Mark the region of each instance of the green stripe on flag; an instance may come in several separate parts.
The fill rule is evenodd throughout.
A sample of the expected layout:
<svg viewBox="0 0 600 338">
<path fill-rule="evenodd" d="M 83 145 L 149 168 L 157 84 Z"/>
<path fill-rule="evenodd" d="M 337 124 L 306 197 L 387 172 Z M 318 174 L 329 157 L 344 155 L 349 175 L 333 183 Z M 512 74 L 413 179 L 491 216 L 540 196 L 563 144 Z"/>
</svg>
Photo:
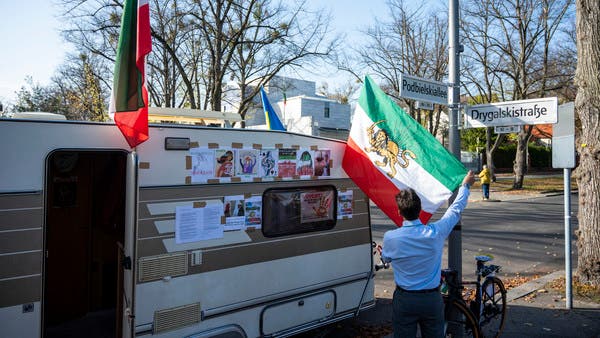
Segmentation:
<svg viewBox="0 0 600 338">
<path fill-rule="evenodd" d="M 125 1 L 121 25 L 121 32 L 116 56 L 113 95 L 115 102 L 116 112 L 135 111 L 145 106 L 142 95 L 142 88 L 143 82 L 140 70 L 136 67 L 136 53 L 137 45 L 136 41 L 137 33 L 137 21 L 138 1 Z"/>
<path fill-rule="evenodd" d="M 385 131 L 389 138 L 399 146 L 400 150 L 411 150 L 416 156 L 416 162 L 451 191 L 457 188 L 462 181 L 467 171 L 460 161 L 446 150 L 440 142 L 393 101 L 366 75 L 362 93 L 359 99 L 360 106 L 373 122 L 384 121 L 376 126 Z"/>
</svg>

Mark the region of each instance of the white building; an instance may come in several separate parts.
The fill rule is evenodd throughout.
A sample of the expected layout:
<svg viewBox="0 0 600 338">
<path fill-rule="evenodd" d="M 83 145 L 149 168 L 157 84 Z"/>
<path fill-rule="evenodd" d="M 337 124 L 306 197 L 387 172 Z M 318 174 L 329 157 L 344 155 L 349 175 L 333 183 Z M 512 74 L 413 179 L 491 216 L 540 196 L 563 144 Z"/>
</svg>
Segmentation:
<svg viewBox="0 0 600 338">
<path fill-rule="evenodd" d="M 336 101 L 316 94 L 316 82 L 278 76 L 274 76 L 264 88 L 271 104 L 288 131 L 305 134 L 346 140 L 350 129 L 351 106 L 347 104 L 341 104 Z M 247 128 L 258 128 L 266 126 L 266 122 L 260 96 L 256 96 L 257 109 L 247 112 L 245 121 Z"/>
</svg>

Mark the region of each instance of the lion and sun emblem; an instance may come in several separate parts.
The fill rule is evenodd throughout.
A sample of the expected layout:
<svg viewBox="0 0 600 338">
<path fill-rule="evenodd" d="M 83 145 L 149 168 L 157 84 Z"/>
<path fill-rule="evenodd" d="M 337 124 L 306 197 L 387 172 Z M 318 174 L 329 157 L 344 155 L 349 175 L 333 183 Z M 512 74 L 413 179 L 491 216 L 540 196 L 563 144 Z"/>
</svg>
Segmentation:
<svg viewBox="0 0 600 338">
<path fill-rule="evenodd" d="M 386 120 L 379 120 L 371 125 L 367 130 L 367 134 L 369 139 L 369 147 L 363 148 L 367 152 L 374 152 L 378 155 L 383 157 L 383 161 L 377 160 L 373 162 L 378 166 L 384 168 L 389 167 L 389 171 L 386 171 L 387 175 L 392 178 L 397 174 L 396 165 L 398 165 L 402 168 L 407 168 L 409 165 L 410 158 L 416 159 L 416 155 L 411 151 L 407 149 L 400 150 L 400 148 L 396 142 L 392 141 L 383 129 L 379 129 L 375 132 L 375 127 Z"/>
</svg>

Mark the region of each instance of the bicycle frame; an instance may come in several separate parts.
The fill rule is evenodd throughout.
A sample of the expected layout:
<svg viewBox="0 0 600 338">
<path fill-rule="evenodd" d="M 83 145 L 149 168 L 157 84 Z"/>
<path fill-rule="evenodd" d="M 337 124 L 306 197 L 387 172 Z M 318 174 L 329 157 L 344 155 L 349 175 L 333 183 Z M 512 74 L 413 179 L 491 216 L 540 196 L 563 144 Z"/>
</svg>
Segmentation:
<svg viewBox="0 0 600 338">
<path fill-rule="evenodd" d="M 492 259 L 486 256 L 478 256 L 476 273 L 477 277 L 476 281 L 458 281 L 457 276 L 457 272 L 453 270 L 442 270 L 442 282 L 448 286 L 448 292 L 444 297 L 444 301 L 448 304 L 460 303 L 460 307 L 455 305 L 452 307 L 465 309 L 470 313 L 466 316 L 471 316 L 475 320 L 479 334 L 484 335 L 484 329 L 492 329 L 493 335 L 496 336 L 501 332 L 504 322 L 505 306 L 505 296 L 506 292 L 500 279 L 495 277 L 495 273 L 501 269 L 496 265 L 486 265 L 485 263 Z M 468 302 L 463 298 L 462 291 L 468 285 L 472 285 L 475 289 L 475 299 Z M 490 326 L 492 320 L 499 319 L 499 326 L 494 325 Z M 500 307 L 496 306 L 498 301 L 502 301 Z M 489 290 L 484 290 L 484 288 L 489 288 Z M 496 297 L 500 294 L 500 298 Z"/>
</svg>

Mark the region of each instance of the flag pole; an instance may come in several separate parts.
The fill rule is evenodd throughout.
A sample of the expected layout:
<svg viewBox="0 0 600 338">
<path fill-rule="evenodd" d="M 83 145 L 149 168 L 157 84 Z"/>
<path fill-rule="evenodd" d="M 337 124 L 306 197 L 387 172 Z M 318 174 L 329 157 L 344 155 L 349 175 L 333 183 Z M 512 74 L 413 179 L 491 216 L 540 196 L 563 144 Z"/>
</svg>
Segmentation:
<svg viewBox="0 0 600 338">
<path fill-rule="evenodd" d="M 459 42 L 459 0 L 449 0 L 449 62 L 448 64 L 450 85 L 448 99 L 448 104 L 450 111 L 449 134 L 449 150 L 460 162 L 460 137 L 458 129 L 458 119 L 460 100 L 460 54 L 462 47 Z M 448 245 L 448 268 L 458 271 L 458 280 L 462 279 L 462 244 L 461 221 L 460 219 L 449 236 Z M 449 203 L 453 201 L 456 195 L 455 194 L 450 198 Z"/>
</svg>

